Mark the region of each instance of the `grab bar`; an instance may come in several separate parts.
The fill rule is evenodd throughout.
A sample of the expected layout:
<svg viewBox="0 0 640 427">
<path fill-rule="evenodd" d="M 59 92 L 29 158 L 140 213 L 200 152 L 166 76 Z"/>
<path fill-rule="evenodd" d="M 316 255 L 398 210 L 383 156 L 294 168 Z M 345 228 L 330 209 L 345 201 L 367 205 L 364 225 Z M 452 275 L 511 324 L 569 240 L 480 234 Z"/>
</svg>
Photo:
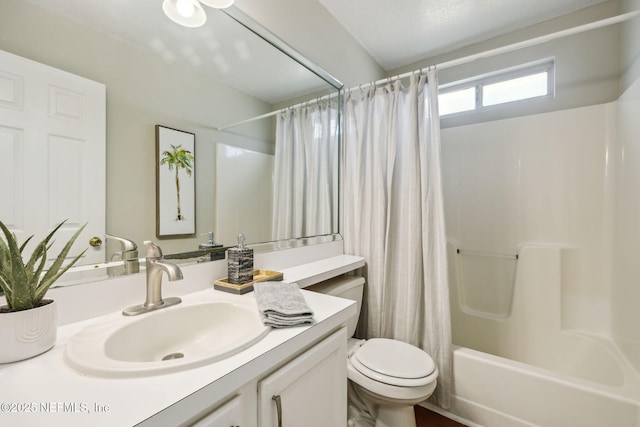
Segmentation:
<svg viewBox="0 0 640 427">
<path fill-rule="evenodd" d="M 515 255 L 503 254 L 487 253 L 483 252 L 473 251 L 462 250 L 458 248 L 456 251 L 457 254 L 468 255 L 487 257 L 499 258 L 510 259 L 518 260 L 520 256 L 516 253 Z"/>
</svg>

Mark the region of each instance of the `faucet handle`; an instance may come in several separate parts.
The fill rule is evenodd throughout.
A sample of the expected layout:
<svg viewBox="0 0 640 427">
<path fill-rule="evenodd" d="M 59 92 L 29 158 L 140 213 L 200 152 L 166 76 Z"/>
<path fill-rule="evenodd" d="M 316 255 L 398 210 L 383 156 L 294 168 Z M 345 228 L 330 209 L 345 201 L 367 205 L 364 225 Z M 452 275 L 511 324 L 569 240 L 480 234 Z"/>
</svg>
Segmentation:
<svg viewBox="0 0 640 427">
<path fill-rule="evenodd" d="M 133 251 L 137 250 L 137 246 L 135 242 L 131 240 L 123 238 L 108 234 L 103 235 L 107 238 L 109 238 L 117 241 L 120 242 L 123 251 Z"/>
<path fill-rule="evenodd" d="M 146 247 L 146 258 L 149 259 L 157 259 L 162 258 L 163 254 L 161 248 L 151 241 L 144 241 L 144 243 Z"/>
</svg>

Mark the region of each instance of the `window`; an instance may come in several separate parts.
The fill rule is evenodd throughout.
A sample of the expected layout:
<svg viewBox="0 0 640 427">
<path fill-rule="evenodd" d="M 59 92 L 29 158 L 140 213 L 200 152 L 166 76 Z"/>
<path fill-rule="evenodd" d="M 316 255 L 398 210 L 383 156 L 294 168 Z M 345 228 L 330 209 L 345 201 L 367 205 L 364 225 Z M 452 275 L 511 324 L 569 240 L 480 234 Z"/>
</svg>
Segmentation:
<svg viewBox="0 0 640 427">
<path fill-rule="evenodd" d="M 464 89 L 451 91 L 440 93 L 438 99 L 440 115 L 444 115 L 467 111 L 474 110 L 476 107 L 476 101 L 475 88 Z"/>
<path fill-rule="evenodd" d="M 536 99 L 553 97 L 554 91 L 554 61 L 551 59 L 497 72 L 482 76 L 441 86 L 439 96 L 439 107 L 441 116 L 478 111 L 508 103 L 521 102 Z"/>
</svg>

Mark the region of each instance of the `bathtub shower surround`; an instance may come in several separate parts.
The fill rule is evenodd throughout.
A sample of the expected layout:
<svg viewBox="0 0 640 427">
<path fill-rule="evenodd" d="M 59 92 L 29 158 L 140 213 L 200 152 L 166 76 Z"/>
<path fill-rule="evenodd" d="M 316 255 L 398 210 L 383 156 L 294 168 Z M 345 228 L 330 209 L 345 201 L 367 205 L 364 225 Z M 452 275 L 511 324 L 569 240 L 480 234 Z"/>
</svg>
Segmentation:
<svg viewBox="0 0 640 427">
<path fill-rule="evenodd" d="M 366 337 L 384 337 L 404 341 L 424 349 L 434 360 L 440 372 L 438 388 L 434 394 L 439 405 L 447 407 L 449 403 L 451 363 L 451 340 L 445 233 L 440 170 L 440 132 L 437 105 L 437 76 L 435 70 L 430 70 L 424 75 L 412 75 L 407 87 L 399 80 L 380 86 L 373 86 L 365 91 L 357 90 L 348 91 L 345 96 L 345 121 L 344 226 L 345 252 L 362 256 L 367 260 L 367 292 L 365 310 L 359 333 Z"/>
<path fill-rule="evenodd" d="M 640 410 L 640 334 L 638 330 L 637 243 L 640 238 L 637 223 L 640 207 L 638 192 L 638 113 L 640 94 L 639 79 L 616 102 L 447 129 L 443 131 L 443 173 L 449 258 L 456 392 L 451 406 L 454 413 L 484 425 L 523 426 L 527 425 L 638 426 Z M 457 253 L 458 247 L 474 253 L 518 255 L 517 259 L 473 256 Z"/>
</svg>

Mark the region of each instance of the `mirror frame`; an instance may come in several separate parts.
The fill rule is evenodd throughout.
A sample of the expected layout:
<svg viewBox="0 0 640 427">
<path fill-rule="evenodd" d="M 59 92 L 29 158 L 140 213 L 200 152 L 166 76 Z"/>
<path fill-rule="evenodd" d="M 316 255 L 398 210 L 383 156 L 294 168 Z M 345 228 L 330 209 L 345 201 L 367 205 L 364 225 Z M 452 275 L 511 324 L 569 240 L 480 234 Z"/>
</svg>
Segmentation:
<svg viewBox="0 0 640 427">
<path fill-rule="evenodd" d="M 219 10 L 269 44 L 323 80 L 337 90 L 338 102 L 340 106 L 338 116 L 338 149 L 342 154 L 342 95 L 343 83 L 301 54 L 273 33 L 233 5 L 232 7 Z M 249 244 L 249 246 L 254 249 L 255 253 L 262 253 L 294 248 L 343 240 L 340 233 L 341 217 L 341 184 L 339 188 L 337 200 L 338 206 L 338 231 L 331 234 L 296 238 Z M 338 182 L 340 182 L 342 168 L 338 167 Z"/>
<path fill-rule="evenodd" d="M 277 49 L 310 71 L 330 85 L 339 91 L 343 88 L 344 84 L 326 71 L 305 57 L 273 33 L 264 27 L 248 15 L 243 12 L 233 5 L 232 7 L 219 10 L 227 15 L 244 27 L 255 34 L 263 40 Z"/>
</svg>

